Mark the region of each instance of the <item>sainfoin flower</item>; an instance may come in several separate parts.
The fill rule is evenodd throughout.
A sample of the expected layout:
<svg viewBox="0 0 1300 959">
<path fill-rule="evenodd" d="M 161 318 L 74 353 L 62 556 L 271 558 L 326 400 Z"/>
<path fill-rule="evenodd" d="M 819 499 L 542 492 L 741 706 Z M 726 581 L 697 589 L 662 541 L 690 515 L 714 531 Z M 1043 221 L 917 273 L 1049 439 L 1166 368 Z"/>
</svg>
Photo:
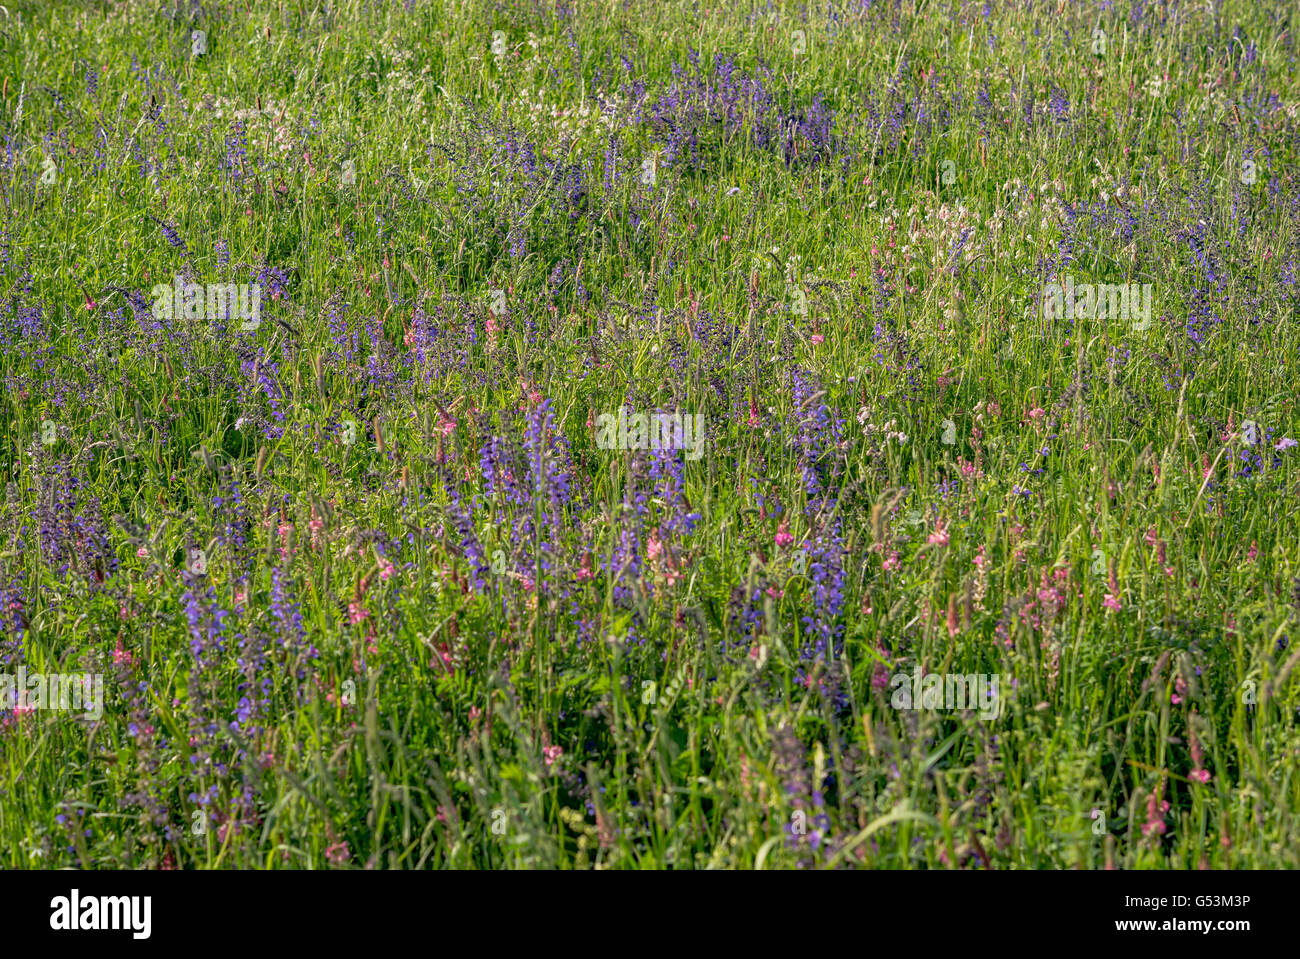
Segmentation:
<svg viewBox="0 0 1300 959">
<path fill-rule="evenodd" d="M 785 547 L 793 543 L 794 538 L 788 531 L 788 521 L 783 519 L 779 525 L 775 537 L 775 543 L 777 547 Z"/>
<path fill-rule="evenodd" d="M 1164 820 L 1164 814 L 1170 810 L 1170 802 L 1160 800 L 1160 795 L 1163 791 L 1162 787 L 1157 787 L 1151 794 L 1148 800 L 1147 811 L 1147 821 L 1142 828 L 1143 836 L 1148 837 L 1162 835 L 1167 831 L 1167 826 Z"/>
</svg>

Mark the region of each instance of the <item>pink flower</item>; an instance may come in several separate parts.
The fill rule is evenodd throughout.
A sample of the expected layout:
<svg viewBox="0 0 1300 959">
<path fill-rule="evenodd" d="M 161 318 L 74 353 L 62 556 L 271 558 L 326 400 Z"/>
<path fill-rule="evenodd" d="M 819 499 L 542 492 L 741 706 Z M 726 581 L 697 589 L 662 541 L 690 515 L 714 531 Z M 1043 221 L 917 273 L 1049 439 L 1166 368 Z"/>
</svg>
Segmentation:
<svg viewBox="0 0 1300 959">
<path fill-rule="evenodd" d="M 821 333 L 816 333 L 811 335 L 811 341 L 814 345 L 824 343 L 824 337 Z"/>
<path fill-rule="evenodd" d="M 282 544 L 280 548 L 279 553 L 282 558 L 288 557 L 292 551 L 290 547 L 290 537 L 294 530 L 293 524 L 286 522 L 281 522 L 276 529 L 281 539 Z"/>
<path fill-rule="evenodd" d="M 1141 829 L 1145 838 L 1154 835 L 1163 835 L 1168 828 L 1162 816 L 1170 809 L 1170 802 L 1160 800 L 1159 794 L 1154 789 L 1148 801 L 1147 822 Z"/>
<path fill-rule="evenodd" d="M 124 649 L 121 638 L 119 637 L 112 655 L 114 664 L 119 665 L 123 664 L 132 665 L 134 661 L 132 654 Z"/>
<path fill-rule="evenodd" d="M 1194 770 L 1189 773 L 1189 778 L 1202 784 L 1210 782 L 1211 775 L 1207 770 L 1201 769 L 1199 770 Z"/>
<path fill-rule="evenodd" d="M 777 547 L 785 547 L 793 543 L 794 539 L 792 535 L 788 533 L 788 521 L 782 520 L 775 535 L 775 543 Z"/>
<path fill-rule="evenodd" d="M 888 688 L 890 680 L 888 668 L 888 651 L 877 644 L 876 651 L 885 661 L 874 663 L 871 683 L 873 688 L 882 692 Z"/>
<path fill-rule="evenodd" d="M 391 579 L 394 574 L 395 570 L 394 564 L 386 559 L 381 557 L 378 562 L 380 579 L 384 581 Z"/>
<path fill-rule="evenodd" d="M 352 624 L 358 624 L 365 620 L 370 615 L 368 610 L 359 602 L 354 601 L 349 604 L 348 608 L 350 620 Z"/>
<path fill-rule="evenodd" d="M 137 557 L 142 558 L 146 558 L 148 555 L 148 549 L 142 546 L 137 549 L 136 553 Z"/>
<path fill-rule="evenodd" d="M 329 862 L 334 865 L 342 865 L 349 861 L 351 857 L 347 841 L 342 841 L 328 846 L 325 852 L 326 857 Z"/>
<path fill-rule="evenodd" d="M 550 766 L 560 759 L 563 753 L 562 747 L 557 746 L 548 746 L 543 749 L 544 758 L 547 766 Z"/>
<path fill-rule="evenodd" d="M 938 521 L 933 532 L 929 536 L 927 541 L 930 545 L 945 546 L 949 544 L 949 536 L 942 521 Z"/>
<path fill-rule="evenodd" d="M 1103 606 L 1109 610 L 1117 612 L 1121 610 L 1121 603 L 1117 596 L 1107 593 L 1104 598 L 1103 602 Z"/>
</svg>

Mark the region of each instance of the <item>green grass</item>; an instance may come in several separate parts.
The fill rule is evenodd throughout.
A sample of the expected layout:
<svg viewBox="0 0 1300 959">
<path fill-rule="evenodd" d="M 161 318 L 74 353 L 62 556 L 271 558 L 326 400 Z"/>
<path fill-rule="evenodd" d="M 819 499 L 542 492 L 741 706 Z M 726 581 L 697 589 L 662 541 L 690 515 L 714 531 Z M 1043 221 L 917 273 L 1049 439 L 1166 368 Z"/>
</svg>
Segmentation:
<svg viewBox="0 0 1300 959">
<path fill-rule="evenodd" d="M 1285 3 L 1173 4 L 1133 15 L 1128 5 L 919 2 L 821 5 L 645 3 L 419 3 L 17 4 L 0 13 L 5 205 L 0 237 L 0 482 L 0 669 L 105 674 L 109 701 L 95 724 L 55 710 L 0 715 L 0 862 L 8 867 L 179 868 L 1295 868 L 1300 806 L 1294 628 L 1300 605 L 1297 450 L 1273 448 L 1297 434 L 1295 19 Z M 704 457 L 682 463 L 682 501 L 671 497 L 645 453 L 600 449 L 589 421 L 624 404 L 704 414 Z M 262 325 L 250 334 L 225 321 L 153 320 L 151 288 L 187 270 L 195 283 L 251 282 L 265 266 Z M 1070 272 L 1079 283 L 1152 283 L 1150 328 L 1111 318 L 1046 321 L 1029 313 L 1047 279 Z M 1000 712 L 893 709 L 887 677 L 914 670 L 1000 677 Z M 748 79 L 732 116 L 651 118 L 677 77 L 724 87 L 715 54 Z M 479 458 L 493 435 L 510 454 L 518 499 L 487 489 Z M 540 482 L 525 435 L 544 398 L 554 418 Z M 191 650 L 216 609 L 225 617 L 222 645 Z M 208 52 L 191 56 L 191 30 L 206 31 Z M 556 506 L 554 470 L 573 495 Z M 837 637 L 816 655 L 819 623 Z M 297 604 L 301 636 L 281 617 Z"/>
</svg>

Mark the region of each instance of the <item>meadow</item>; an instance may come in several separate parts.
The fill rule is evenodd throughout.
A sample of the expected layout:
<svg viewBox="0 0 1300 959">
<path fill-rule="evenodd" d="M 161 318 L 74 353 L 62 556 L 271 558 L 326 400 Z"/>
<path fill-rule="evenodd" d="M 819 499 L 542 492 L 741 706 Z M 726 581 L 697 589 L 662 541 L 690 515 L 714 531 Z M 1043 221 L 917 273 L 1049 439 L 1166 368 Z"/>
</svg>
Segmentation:
<svg viewBox="0 0 1300 959">
<path fill-rule="evenodd" d="M 1288 640 L 1300 614 L 1300 415 L 1296 408 L 1300 191 L 1296 5 L 1276 0 L 1195 2 L 534 0 L 185 2 L 7 2 L 0 10 L 0 696 L 0 864 L 7 868 L 166 869 L 1240 869 L 1300 867 L 1300 653 Z"/>
</svg>

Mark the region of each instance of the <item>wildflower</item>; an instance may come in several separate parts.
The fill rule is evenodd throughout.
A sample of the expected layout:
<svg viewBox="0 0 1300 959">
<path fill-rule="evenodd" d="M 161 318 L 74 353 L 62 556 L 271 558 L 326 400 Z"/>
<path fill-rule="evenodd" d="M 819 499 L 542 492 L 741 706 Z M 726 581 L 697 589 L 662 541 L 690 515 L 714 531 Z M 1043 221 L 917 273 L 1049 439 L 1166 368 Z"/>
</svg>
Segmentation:
<svg viewBox="0 0 1300 959">
<path fill-rule="evenodd" d="M 775 535 L 775 543 L 777 547 L 784 547 L 790 545 L 794 540 L 793 536 L 788 532 L 788 519 L 782 519 Z"/>
<path fill-rule="evenodd" d="M 656 560 L 662 553 L 663 545 L 657 530 L 652 530 L 646 544 L 646 550 L 647 558 L 652 561 Z"/>
<path fill-rule="evenodd" d="M 282 542 L 280 549 L 280 554 L 281 558 L 285 558 L 292 554 L 291 535 L 294 529 L 293 523 L 283 522 L 277 526 L 277 532 Z"/>
<path fill-rule="evenodd" d="M 949 544 L 949 535 L 945 528 L 943 521 L 937 521 L 934 531 L 930 534 L 927 541 L 930 545 L 945 546 Z"/>
<path fill-rule="evenodd" d="M 1153 835 L 1163 835 L 1168 829 L 1163 817 L 1171 807 L 1169 801 L 1160 801 L 1160 793 L 1164 790 L 1158 786 L 1159 792 L 1154 790 L 1148 800 L 1147 815 L 1147 821 L 1142 828 L 1143 836 L 1148 838 Z"/>
<path fill-rule="evenodd" d="M 345 840 L 334 843 L 327 847 L 325 852 L 327 860 L 333 865 L 340 866 L 347 863 L 351 857 L 348 844 Z"/>
<path fill-rule="evenodd" d="M 1106 593 L 1103 602 L 1103 606 L 1109 610 L 1117 612 L 1121 610 L 1121 604 L 1119 598 L 1111 593 Z"/>
<path fill-rule="evenodd" d="M 890 683 L 889 664 L 889 652 L 882 646 L 877 644 L 875 648 L 876 652 L 882 659 L 874 664 L 871 682 L 873 688 L 882 692 L 888 688 Z"/>
<path fill-rule="evenodd" d="M 120 635 L 116 642 L 115 648 L 112 655 L 114 664 L 119 665 L 125 664 L 129 666 L 134 664 L 134 659 L 133 654 L 124 649 Z"/>
</svg>

